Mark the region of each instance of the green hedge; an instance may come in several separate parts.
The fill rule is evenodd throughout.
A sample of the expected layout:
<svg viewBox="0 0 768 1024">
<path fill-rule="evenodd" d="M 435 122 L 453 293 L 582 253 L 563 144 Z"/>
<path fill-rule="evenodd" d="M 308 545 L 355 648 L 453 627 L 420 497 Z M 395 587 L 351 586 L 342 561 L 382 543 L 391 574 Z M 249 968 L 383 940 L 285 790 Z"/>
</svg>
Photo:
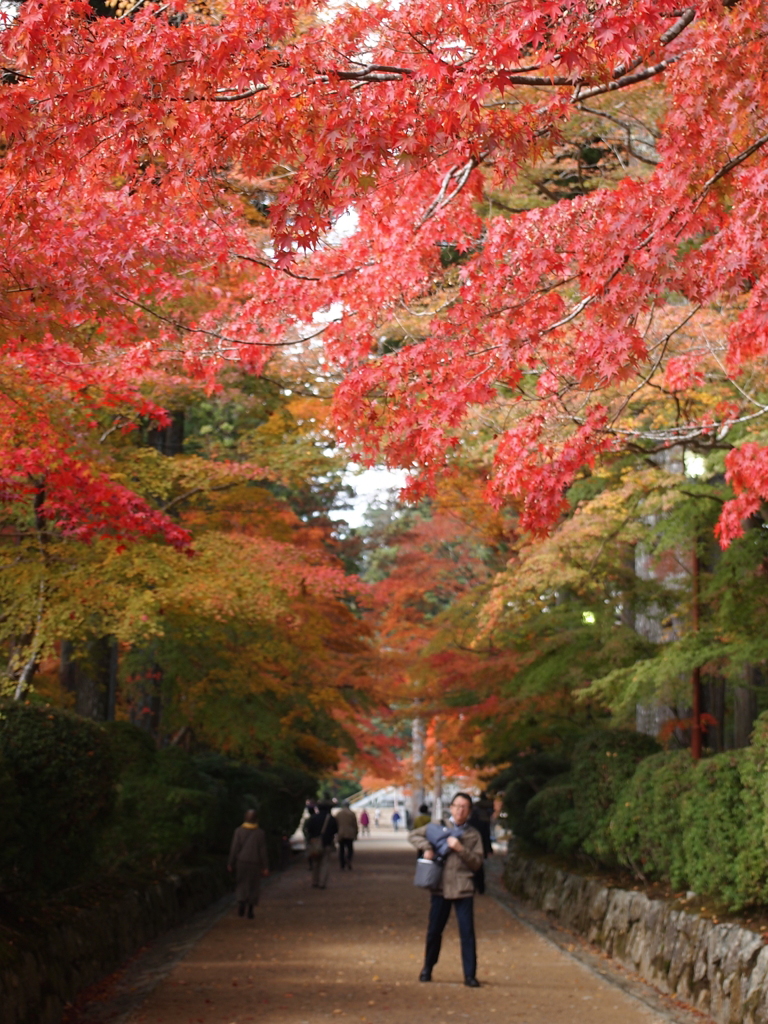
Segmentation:
<svg viewBox="0 0 768 1024">
<path fill-rule="evenodd" d="M 627 732 L 604 731 L 591 734 L 574 747 L 570 771 L 548 781 L 520 810 L 518 787 L 514 809 L 520 838 L 546 851 L 572 857 L 587 857 L 608 867 L 625 866 L 643 879 L 667 881 L 676 889 L 687 889 L 714 897 L 733 910 L 755 904 L 768 905 L 768 712 L 758 718 L 750 748 L 706 757 L 694 764 L 688 752 L 662 753 L 650 738 Z"/>
<path fill-rule="evenodd" d="M 115 766 L 104 730 L 94 723 L 67 712 L 26 704 L 2 702 L 0 706 L 0 753 L 9 783 L 10 803 L 5 802 L 4 813 L 13 817 L 10 842 L 3 841 L 3 886 L 12 890 L 19 887 L 61 888 L 78 879 L 93 862 L 98 835 L 114 804 Z"/>
<path fill-rule="evenodd" d="M 562 855 L 584 854 L 611 864 L 615 859 L 609 833 L 610 818 L 614 810 L 618 793 L 643 759 L 659 750 L 658 744 L 650 737 L 625 730 L 594 729 L 588 732 L 575 744 L 570 761 L 570 770 L 551 777 L 528 801 L 522 813 L 519 804 L 523 790 L 519 785 L 510 790 L 515 801 L 513 808 L 507 807 L 513 830 L 520 838 L 550 852 Z M 549 763 L 556 764 L 555 755 L 549 755 Z"/>
<path fill-rule="evenodd" d="M 740 765 L 747 751 L 739 750 L 703 759 L 694 768 L 691 788 L 682 800 L 680 825 L 683 838 L 685 880 L 689 888 L 697 892 L 713 895 L 735 909 L 751 901 L 751 894 L 741 891 L 737 879 L 737 859 L 744 840 L 745 809 L 743 804 Z"/>
<path fill-rule="evenodd" d="M 647 735 L 621 730 L 602 730 L 591 731 L 575 746 L 571 774 L 573 783 L 574 809 L 578 825 L 581 850 L 609 864 L 615 862 L 615 853 L 610 836 L 610 821 L 620 792 L 643 760 L 660 750 L 658 743 Z"/>
<path fill-rule="evenodd" d="M 644 760 L 619 794 L 609 828 L 611 841 L 618 863 L 631 869 L 641 877 L 656 880 L 668 879 L 676 889 L 685 883 L 685 858 L 681 825 L 682 799 L 692 786 L 694 765 L 688 750 L 658 753 Z"/>
<path fill-rule="evenodd" d="M 317 780 L 306 772 L 285 766 L 251 767 L 215 754 L 191 755 L 173 746 L 158 751 L 149 734 L 126 722 L 98 724 L 65 711 L 38 705 L 3 702 L 0 707 L 0 887 L 5 892 L 57 891 L 82 881 L 127 871 L 145 873 L 228 850 L 233 829 L 241 822 L 244 810 L 255 805 L 269 838 L 272 856 L 277 864 L 281 834 L 292 832 L 299 820 L 306 797 L 316 792 Z"/>
<path fill-rule="evenodd" d="M 115 808 L 100 837 L 98 860 L 103 869 L 109 871 L 130 867 L 153 870 L 206 851 L 210 847 L 216 821 L 218 804 L 227 796 L 213 780 L 198 770 L 192 758 L 181 748 L 168 748 L 158 751 L 149 735 L 129 723 L 110 723 L 104 727 L 117 769 Z"/>
<path fill-rule="evenodd" d="M 743 835 L 735 866 L 737 889 L 744 897 L 745 902 L 768 904 L 768 712 L 757 718 L 750 747 L 745 750 L 739 764 L 742 787 L 741 798 L 744 810 Z"/>
<path fill-rule="evenodd" d="M 556 778 L 566 772 L 570 766 L 570 760 L 562 751 L 534 750 L 520 753 L 511 764 L 495 777 L 494 784 L 499 789 L 503 789 L 505 808 L 509 825 L 514 834 L 525 841 L 542 844 L 542 840 L 537 837 L 537 815 L 529 810 L 531 801 Z M 547 821 L 550 815 L 544 815 Z"/>
</svg>

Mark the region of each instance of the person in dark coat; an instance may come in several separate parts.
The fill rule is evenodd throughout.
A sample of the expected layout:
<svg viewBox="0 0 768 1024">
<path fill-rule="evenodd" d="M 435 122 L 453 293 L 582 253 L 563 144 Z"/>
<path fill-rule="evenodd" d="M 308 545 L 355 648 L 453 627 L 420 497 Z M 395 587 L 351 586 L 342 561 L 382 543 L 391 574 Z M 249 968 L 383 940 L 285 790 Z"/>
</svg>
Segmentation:
<svg viewBox="0 0 768 1024">
<path fill-rule="evenodd" d="M 255 810 L 250 809 L 246 812 L 243 824 L 234 831 L 228 862 L 228 870 L 234 873 L 236 884 L 235 897 L 238 904 L 238 915 L 245 916 L 247 906 L 247 918 L 254 918 L 253 907 L 258 904 L 261 878 L 269 875 L 266 839 L 264 831 L 259 827 Z"/>
<path fill-rule="evenodd" d="M 477 830 L 482 838 L 484 859 L 493 854 L 491 839 L 491 818 L 493 811 L 493 801 L 488 798 L 486 792 L 482 791 L 479 799 L 474 805 L 468 823 Z M 474 876 L 476 892 L 483 895 L 485 891 L 485 874 L 484 865 L 481 866 Z"/>
<path fill-rule="evenodd" d="M 308 819 L 306 825 L 306 833 L 308 841 L 308 848 L 312 870 L 312 886 L 316 888 L 325 889 L 328 882 L 329 864 L 335 845 L 335 837 L 338 830 L 336 819 L 331 813 L 331 804 L 327 802 L 322 802 L 318 805 L 317 812 Z"/>
<path fill-rule="evenodd" d="M 352 863 L 354 848 L 354 843 L 358 835 L 358 824 L 356 815 L 349 805 L 349 801 L 342 801 L 342 806 L 335 816 L 339 846 L 339 855 L 340 869 L 352 870 Z"/>
</svg>

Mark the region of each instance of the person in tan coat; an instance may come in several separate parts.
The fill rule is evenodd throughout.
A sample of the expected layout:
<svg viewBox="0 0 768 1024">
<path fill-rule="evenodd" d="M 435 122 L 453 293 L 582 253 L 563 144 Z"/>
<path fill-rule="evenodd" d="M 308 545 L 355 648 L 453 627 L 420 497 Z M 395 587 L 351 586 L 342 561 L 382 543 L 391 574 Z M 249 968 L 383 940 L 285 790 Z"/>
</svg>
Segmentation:
<svg viewBox="0 0 768 1024">
<path fill-rule="evenodd" d="M 352 869 L 353 847 L 354 841 L 358 835 L 358 824 L 356 815 L 351 809 L 348 801 L 343 801 L 341 809 L 335 815 L 338 830 L 337 835 L 339 842 L 339 855 L 340 869 Z"/>
<path fill-rule="evenodd" d="M 456 793 L 450 805 L 450 820 L 444 823 L 455 833 L 447 837 L 447 853 L 439 886 L 432 892 L 426 942 L 424 966 L 418 979 L 423 982 L 431 981 L 432 971 L 439 958 L 442 935 L 453 906 L 456 914 L 460 937 L 464 984 L 472 988 L 480 987 L 476 977 L 476 946 L 473 909 L 474 883 L 473 876 L 483 863 L 483 847 L 481 833 L 467 824 L 472 808 L 472 799 L 467 793 Z M 432 826 L 427 825 L 410 833 L 409 840 L 425 859 L 435 859 L 435 849 L 426 837 L 427 829 Z"/>
<path fill-rule="evenodd" d="M 267 849 L 265 833 L 258 824 L 255 810 L 247 810 L 245 816 L 244 823 L 234 831 L 228 861 L 228 870 L 235 875 L 236 886 L 235 897 L 238 904 L 238 914 L 243 917 L 247 908 L 247 918 L 254 918 L 253 907 L 259 902 L 260 879 L 269 875 Z"/>
</svg>

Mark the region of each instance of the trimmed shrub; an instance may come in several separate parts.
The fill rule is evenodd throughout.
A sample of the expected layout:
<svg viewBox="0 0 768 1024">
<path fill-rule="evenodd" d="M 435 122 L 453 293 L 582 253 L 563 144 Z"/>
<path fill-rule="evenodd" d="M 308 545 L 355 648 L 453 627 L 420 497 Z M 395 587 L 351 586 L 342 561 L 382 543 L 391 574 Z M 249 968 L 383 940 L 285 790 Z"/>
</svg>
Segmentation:
<svg viewBox="0 0 768 1024">
<path fill-rule="evenodd" d="M 561 751 L 539 750 L 519 756 L 493 780 L 495 785 L 504 787 L 504 806 L 510 827 L 516 837 L 524 842 L 547 847 L 548 843 L 537 836 L 539 825 L 539 816 L 543 814 L 542 822 L 547 821 L 552 812 L 543 809 L 539 812 L 536 805 L 529 811 L 530 804 L 538 794 L 556 778 L 565 774 L 570 766 L 570 759 Z"/>
<path fill-rule="evenodd" d="M 202 854 L 227 852 L 234 828 L 241 823 L 244 809 L 254 805 L 259 811 L 275 864 L 278 860 L 282 835 L 291 833 L 299 821 L 305 798 L 316 791 L 317 779 L 303 771 L 282 765 L 255 769 L 215 754 L 192 756 L 176 746 L 158 750 L 148 733 L 126 722 L 98 724 L 73 714 L 45 706 L 5 702 L 0 704 L 0 882 L 4 891 L 56 891 L 93 877 L 125 870 L 151 873 Z"/>
<path fill-rule="evenodd" d="M 607 864 L 616 863 L 610 831 L 610 822 L 619 793 L 635 772 L 639 763 L 651 755 L 660 752 L 659 744 L 652 738 L 644 734 L 621 730 L 596 730 L 583 738 L 574 748 L 572 772 L 573 802 L 581 850 Z"/>
<path fill-rule="evenodd" d="M 629 867 L 641 877 L 651 879 L 668 879 L 676 889 L 685 884 L 685 862 L 681 824 L 683 798 L 693 785 L 694 764 L 688 750 L 654 754 L 641 762 L 634 774 L 620 791 L 608 828 L 611 843 L 619 864 Z"/>
<path fill-rule="evenodd" d="M 180 748 L 168 748 L 158 751 L 148 734 L 128 723 L 107 723 L 105 729 L 114 760 L 118 766 L 117 797 L 114 811 L 102 834 L 99 846 L 99 861 L 103 869 L 110 871 L 126 867 L 153 870 L 208 849 L 214 832 L 218 805 L 226 796 L 221 787 L 197 768 L 192 757 Z"/>
<path fill-rule="evenodd" d="M 0 705 L 0 754 L 15 791 L 6 813 L 12 812 L 16 823 L 15 836 L 3 856 L 6 886 L 51 889 L 67 886 L 78 880 L 92 863 L 99 829 L 111 810 L 114 799 L 115 769 L 104 729 L 95 723 L 67 712 L 48 707 L 4 701 Z"/>
<path fill-rule="evenodd" d="M 750 747 L 745 750 L 739 761 L 740 778 L 742 787 L 741 796 L 744 810 L 743 839 L 736 861 L 736 886 L 741 898 L 747 903 L 757 903 L 768 904 L 768 712 L 764 712 L 756 721 Z"/>
<path fill-rule="evenodd" d="M 565 856 L 571 855 L 578 850 L 582 837 L 574 806 L 573 780 L 570 773 L 566 773 L 553 779 L 528 802 L 523 820 L 523 831 L 529 841 L 550 852 Z"/>
<path fill-rule="evenodd" d="M 712 756 L 697 763 L 693 773 L 692 784 L 682 802 L 681 828 L 685 863 L 685 875 L 691 888 L 697 892 L 710 894 L 737 910 L 747 902 L 746 894 L 741 891 L 737 881 L 737 859 L 745 840 L 745 807 L 742 798 L 741 765 L 748 751 L 739 750 Z"/>
<path fill-rule="evenodd" d="M 19 856 L 21 834 L 18 822 L 18 818 L 20 807 L 20 800 L 14 779 L 2 756 L 0 754 L 0 838 L 0 890 L 9 884 L 14 865 Z"/>
</svg>

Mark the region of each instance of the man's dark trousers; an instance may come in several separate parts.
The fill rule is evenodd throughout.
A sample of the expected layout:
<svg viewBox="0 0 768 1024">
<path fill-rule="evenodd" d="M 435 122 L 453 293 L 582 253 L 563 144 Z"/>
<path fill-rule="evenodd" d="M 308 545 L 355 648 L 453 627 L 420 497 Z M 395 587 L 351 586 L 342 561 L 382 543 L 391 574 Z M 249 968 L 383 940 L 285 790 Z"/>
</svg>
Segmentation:
<svg viewBox="0 0 768 1024">
<path fill-rule="evenodd" d="M 353 839 L 339 839 L 339 852 L 340 868 L 343 870 L 347 865 L 351 868 L 353 853 Z"/>
<path fill-rule="evenodd" d="M 440 955 L 442 934 L 450 914 L 451 906 L 455 908 L 460 937 L 462 962 L 465 979 L 474 978 L 476 973 L 476 946 L 473 911 L 473 896 L 454 899 L 446 899 L 440 894 L 432 894 L 428 924 L 424 967 L 430 974 Z"/>
</svg>

